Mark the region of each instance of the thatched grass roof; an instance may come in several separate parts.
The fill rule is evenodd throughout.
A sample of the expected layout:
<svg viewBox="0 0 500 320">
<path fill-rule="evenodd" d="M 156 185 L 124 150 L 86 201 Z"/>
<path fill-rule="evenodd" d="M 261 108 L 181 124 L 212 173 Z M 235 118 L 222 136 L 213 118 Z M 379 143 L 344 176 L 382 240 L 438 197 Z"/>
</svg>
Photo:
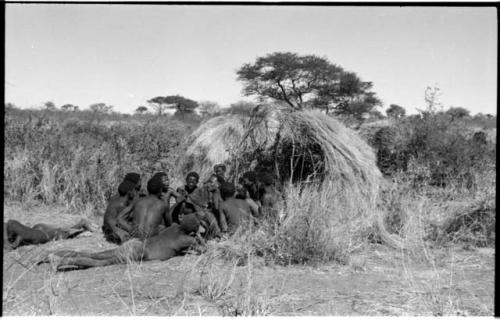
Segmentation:
<svg viewBox="0 0 500 320">
<path fill-rule="evenodd" d="M 292 111 L 285 107 L 269 105 L 256 108 L 251 116 L 229 114 L 212 118 L 201 124 L 199 128 L 189 136 L 186 142 L 187 148 L 180 167 L 183 175 L 192 169 L 199 172 L 202 179 L 211 173 L 215 164 L 224 162 L 228 167 L 229 176 L 235 176 L 253 167 L 252 165 L 266 157 L 274 160 L 273 168 L 278 175 L 280 167 L 286 167 L 289 174 L 297 176 L 297 172 L 292 172 L 299 160 L 314 169 L 314 173 L 301 174 L 299 181 L 316 181 L 320 184 L 333 183 L 357 189 L 370 198 L 374 197 L 378 186 L 380 175 L 372 149 L 354 131 L 347 128 L 335 119 L 316 110 Z M 280 182 L 288 181 L 281 170 Z M 287 152 L 291 154 L 279 154 Z"/>
</svg>

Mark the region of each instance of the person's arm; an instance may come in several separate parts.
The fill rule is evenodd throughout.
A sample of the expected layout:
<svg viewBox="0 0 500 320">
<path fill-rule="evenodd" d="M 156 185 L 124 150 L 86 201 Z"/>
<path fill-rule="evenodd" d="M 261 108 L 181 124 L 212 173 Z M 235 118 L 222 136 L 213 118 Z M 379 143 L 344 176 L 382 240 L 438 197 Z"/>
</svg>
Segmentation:
<svg viewBox="0 0 500 320">
<path fill-rule="evenodd" d="M 220 212 L 219 217 L 220 215 L 220 222 L 219 220 L 220 226 L 220 228 L 222 233 L 226 233 L 228 230 L 226 215 L 225 205 L 223 203 L 220 208 Z"/>
<path fill-rule="evenodd" d="M 17 234 L 16 237 L 15 241 L 10 244 L 10 247 L 13 249 L 15 249 L 19 246 L 23 239 L 22 239 L 21 235 Z"/>
<path fill-rule="evenodd" d="M 244 200 L 249 204 L 252 216 L 256 217 L 260 217 L 261 215 L 261 211 L 259 205 L 249 197 Z"/>
<path fill-rule="evenodd" d="M 166 198 L 168 203 L 170 202 L 170 198 L 173 197 L 176 199 L 176 202 L 180 202 L 184 200 L 184 196 L 180 193 L 171 188 L 169 188 L 169 189 L 165 196 L 165 200 Z"/>
<path fill-rule="evenodd" d="M 163 220 L 166 227 L 168 227 L 172 225 L 173 221 L 170 210 L 170 206 L 168 205 L 166 205 L 163 215 Z"/>
<path fill-rule="evenodd" d="M 132 225 L 128 223 L 126 219 L 129 215 L 132 212 L 134 203 L 132 203 L 132 204 L 125 208 L 117 215 L 116 224 L 119 227 L 130 233 L 132 230 Z"/>
</svg>

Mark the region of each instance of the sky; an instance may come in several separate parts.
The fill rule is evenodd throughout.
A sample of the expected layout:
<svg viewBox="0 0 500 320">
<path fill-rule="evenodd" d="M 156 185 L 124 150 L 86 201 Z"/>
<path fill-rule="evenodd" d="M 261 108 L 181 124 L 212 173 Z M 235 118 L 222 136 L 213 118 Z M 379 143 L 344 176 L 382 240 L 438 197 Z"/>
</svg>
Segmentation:
<svg viewBox="0 0 500 320">
<path fill-rule="evenodd" d="M 321 56 L 349 71 L 356 72 L 363 81 L 372 81 L 374 90 L 383 103 L 379 111 L 385 111 L 391 103 L 403 106 L 409 114 L 425 108 L 424 93 L 427 86 L 441 88 L 439 100 L 444 107 L 461 106 L 471 110 L 472 114 L 485 113 L 496 114 L 497 91 L 497 15 L 495 7 L 436 7 L 258 6 L 130 5 L 67 4 L 6 4 L 5 63 L 5 101 L 27 108 L 39 106 L 49 100 L 60 106 L 69 102 L 86 109 L 92 103 L 102 102 L 113 105 L 116 111 L 130 113 L 153 97 L 179 94 L 197 101 L 216 101 L 223 107 L 238 101 L 251 99 L 242 95 L 242 83 L 237 80 L 236 71 L 245 63 L 255 62 L 256 58 L 277 51 L 287 51 Z"/>
</svg>

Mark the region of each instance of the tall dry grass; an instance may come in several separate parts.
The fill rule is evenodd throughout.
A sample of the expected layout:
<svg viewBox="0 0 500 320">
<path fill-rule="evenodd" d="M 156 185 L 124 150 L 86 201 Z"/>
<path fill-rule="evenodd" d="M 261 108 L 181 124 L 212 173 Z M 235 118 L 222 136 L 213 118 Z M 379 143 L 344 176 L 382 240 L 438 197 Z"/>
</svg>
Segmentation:
<svg viewBox="0 0 500 320">
<path fill-rule="evenodd" d="M 141 173 L 143 185 L 155 171 L 173 171 L 175 161 L 180 153 L 176 152 L 182 137 L 188 129 L 183 123 L 165 118 L 123 122 L 116 121 L 112 124 L 102 122 L 86 121 L 70 118 L 61 120 L 41 117 L 17 118 L 11 115 L 6 115 L 5 142 L 4 179 L 5 186 L 4 193 L 6 199 L 24 202 L 39 201 L 49 204 L 55 203 L 64 205 L 73 210 L 81 210 L 91 205 L 94 210 L 103 211 L 107 201 L 116 191 L 118 184 L 127 172 L 133 171 Z"/>
</svg>

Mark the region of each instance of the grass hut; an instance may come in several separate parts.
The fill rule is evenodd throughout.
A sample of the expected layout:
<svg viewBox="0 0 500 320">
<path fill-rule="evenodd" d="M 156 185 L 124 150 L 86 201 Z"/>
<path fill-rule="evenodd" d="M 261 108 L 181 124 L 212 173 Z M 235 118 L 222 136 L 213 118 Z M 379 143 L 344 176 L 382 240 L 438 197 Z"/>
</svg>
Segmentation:
<svg viewBox="0 0 500 320">
<path fill-rule="evenodd" d="M 313 259 L 328 260 L 342 260 L 353 250 L 361 245 L 373 231 L 377 230 L 382 239 L 389 239 L 376 204 L 381 175 L 376 165 L 376 159 L 371 147 L 355 132 L 328 115 L 316 110 L 295 111 L 282 106 L 268 105 L 256 107 L 250 115 L 229 114 L 209 119 L 187 138 L 187 149 L 180 165 L 180 175 L 195 169 L 204 179 L 211 173 L 215 164 L 223 162 L 227 166 L 229 180 L 235 181 L 242 173 L 251 169 L 273 174 L 284 197 L 283 205 L 280 210 L 280 220 L 271 231 L 267 230 L 256 245 L 260 248 L 271 248 L 272 255 L 282 260 L 300 262 Z"/>
<path fill-rule="evenodd" d="M 273 105 L 258 106 L 249 116 L 231 114 L 219 116 L 206 121 L 188 137 L 186 154 L 181 161 L 182 175 L 193 169 L 199 173 L 202 178 L 211 173 L 215 164 L 222 163 L 227 165 L 229 178 L 233 179 L 249 169 L 271 173 L 282 185 L 299 182 L 318 185 L 333 184 L 356 189 L 369 198 L 373 198 L 377 191 L 380 175 L 372 149 L 352 130 L 347 128 L 333 118 L 315 110 L 293 111 L 285 107 Z"/>
</svg>

